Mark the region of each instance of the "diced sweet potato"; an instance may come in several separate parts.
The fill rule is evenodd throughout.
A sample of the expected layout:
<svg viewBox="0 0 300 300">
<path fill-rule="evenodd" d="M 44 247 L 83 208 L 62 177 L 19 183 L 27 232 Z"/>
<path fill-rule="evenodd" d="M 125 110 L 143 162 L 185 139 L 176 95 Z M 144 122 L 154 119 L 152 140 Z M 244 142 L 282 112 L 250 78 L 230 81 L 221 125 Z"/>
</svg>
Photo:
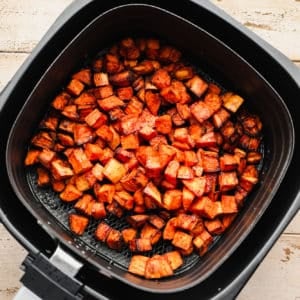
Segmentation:
<svg viewBox="0 0 300 300">
<path fill-rule="evenodd" d="M 238 207 L 235 198 L 235 196 L 226 195 L 222 195 L 221 198 L 221 203 L 222 209 L 224 214 L 229 214 L 238 212 Z"/>
<path fill-rule="evenodd" d="M 101 222 L 97 227 L 95 232 L 95 236 L 97 240 L 104 242 L 106 242 L 106 240 L 109 234 L 112 229 L 107 223 L 103 222 Z"/>
<path fill-rule="evenodd" d="M 122 106 L 124 106 L 124 102 L 121 99 L 114 95 L 111 96 L 97 101 L 101 109 L 105 111 L 109 111 L 115 108 Z"/>
<path fill-rule="evenodd" d="M 205 134 L 201 136 L 197 141 L 196 139 L 196 146 L 199 147 L 203 148 L 206 147 L 215 147 L 217 145 L 217 141 L 216 136 L 214 131 L 206 133 Z"/>
<path fill-rule="evenodd" d="M 195 194 L 195 196 L 200 197 L 204 194 L 206 182 L 206 178 L 204 177 L 195 177 L 195 178 L 187 180 L 182 180 L 183 183 L 189 190 Z"/>
<path fill-rule="evenodd" d="M 125 190 L 132 192 L 134 192 L 140 189 L 145 187 L 148 182 L 148 179 L 145 174 L 141 167 L 137 169 L 134 169 L 128 174 L 123 177 L 120 182 Z"/>
<path fill-rule="evenodd" d="M 58 193 L 63 191 L 65 187 L 65 184 L 63 180 L 54 180 L 54 178 L 51 182 L 52 186 L 52 188 L 55 192 L 59 192 Z"/>
<path fill-rule="evenodd" d="M 81 192 L 72 184 L 67 184 L 65 188 L 60 194 L 60 199 L 66 202 L 71 202 L 76 200 L 82 196 L 82 192 Z"/>
<path fill-rule="evenodd" d="M 84 124 L 76 124 L 74 127 L 74 140 L 77 145 L 81 145 L 92 141 L 94 137 L 94 133 L 92 129 L 88 126 Z"/>
<path fill-rule="evenodd" d="M 222 222 L 220 221 L 221 220 L 217 218 L 213 220 L 208 220 L 204 221 L 205 226 L 209 233 L 212 234 L 221 234 L 224 230 Z"/>
<path fill-rule="evenodd" d="M 223 216 L 222 217 L 222 222 L 223 228 L 224 230 L 228 228 L 234 220 L 236 218 L 237 214 L 235 213 L 233 214 L 227 214 Z"/>
<path fill-rule="evenodd" d="M 165 179 L 169 182 L 173 184 L 176 184 L 177 178 L 177 173 L 180 166 L 179 162 L 175 160 L 171 160 L 165 170 L 164 175 Z"/>
<path fill-rule="evenodd" d="M 217 201 L 212 201 L 209 197 L 205 196 L 202 196 L 194 201 L 190 209 L 192 212 L 200 216 L 207 217 L 205 218 L 213 219 L 217 216 L 223 213 L 221 205 L 221 203 Z"/>
<path fill-rule="evenodd" d="M 108 74 L 106 73 L 100 72 L 98 73 L 94 73 L 93 78 L 94 83 L 96 87 L 102 86 L 106 86 L 110 84 L 109 83 Z"/>
<path fill-rule="evenodd" d="M 130 100 L 133 96 L 133 90 L 131 86 L 127 86 L 129 87 L 122 87 L 117 89 L 117 96 L 120 98 L 118 99 L 125 100 Z"/>
<path fill-rule="evenodd" d="M 218 181 L 219 183 L 220 191 L 222 191 L 222 192 L 230 190 L 234 188 L 238 185 L 239 182 L 235 171 L 230 171 L 232 172 L 221 172 L 219 175 Z"/>
<path fill-rule="evenodd" d="M 201 158 L 202 162 L 203 171 L 205 172 L 212 173 L 218 172 L 220 169 L 220 167 L 218 153 L 210 151 L 200 151 Z"/>
<path fill-rule="evenodd" d="M 153 74 L 152 78 L 152 82 L 158 89 L 162 89 L 169 86 L 171 83 L 171 78 L 167 71 L 163 69 L 159 69 Z"/>
<path fill-rule="evenodd" d="M 92 77 L 91 70 L 87 68 L 85 69 L 83 69 L 72 75 L 72 78 L 80 81 L 86 85 L 90 86 L 92 83 Z"/>
<path fill-rule="evenodd" d="M 155 122 L 155 126 L 157 131 L 163 134 L 169 134 L 171 132 L 172 128 L 172 121 L 171 116 L 167 115 L 162 115 L 157 118 Z"/>
<path fill-rule="evenodd" d="M 150 215 L 148 221 L 151 224 L 155 227 L 160 230 L 164 227 L 166 223 L 165 220 L 160 217 L 160 216 L 153 214 L 154 215 Z"/>
<path fill-rule="evenodd" d="M 122 135 L 121 138 L 121 145 L 123 149 L 128 150 L 133 150 L 138 148 L 139 146 L 139 140 L 137 135 L 133 133 L 132 134 L 126 135 Z"/>
<path fill-rule="evenodd" d="M 28 151 L 25 158 L 24 162 L 25 166 L 30 166 L 35 164 L 39 162 L 39 156 L 41 152 L 41 151 L 36 149 L 32 149 Z"/>
<path fill-rule="evenodd" d="M 168 190 L 164 193 L 163 200 L 163 206 L 168 210 L 176 210 L 182 207 L 182 191 L 173 189 L 175 190 Z"/>
<path fill-rule="evenodd" d="M 202 256 L 207 252 L 208 248 L 213 241 L 213 237 L 210 234 L 210 233 L 205 230 L 203 230 L 198 236 L 194 238 L 193 243 L 193 244 L 199 251 L 199 255 Z"/>
<path fill-rule="evenodd" d="M 85 117 L 85 121 L 90 127 L 94 128 L 98 128 L 107 122 L 107 116 L 101 112 L 96 108 L 97 109 L 95 109 Z"/>
<path fill-rule="evenodd" d="M 122 237 L 122 235 L 120 231 L 112 228 L 112 229 L 109 233 L 106 239 L 107 246 L 112 249 L 119 250 L 121 250 L 123 242 Z"/>
<path fill-rule="evenodd" d="M 220 128 L 221 128 L 226 121 L 230 118 L 230 114 L 226 109 L 222 108 L 221 107 L 218 111 L 213 114 L 212 119 L 215 126 L 215 127 Z"/>
<path fill-rule="evenodd" d="M 205 102 L 201 101 L 199 101 L 193 103 L 190 108 L 191 112 L 192 115 L 196 118 L 199 123 L 203 123 L 204 121 L 208 119 L 213 115 L 213 111 L 210 106 L 208 106 Z"/>
<path fill-rule="evenodd" d="M 84 194 L 76 203 L 73 207 L 81 213 L 86 215 L 91 216 L 92 212 L 92 208 L 93 204 L 95 201 L 92 196 L 88 194 Z"/>
<path fill-rule="evenodd" d="M 247 163 L 252 164 L 257 164 L 261 161 L 262 157 L 262 154 L 258 152 L 252 151 L 247 154 Z"/>
<path fill-rule="evenodd" d="M 189 180 L 194 178 L 194 173 L 192 169 L 190 168 L 192 167 L 186 166 L 180 166 L 177 173 L 177 177 L 178 179 L 182 179 Z"/>
<path fill-rule="evenodd" d="M 167 102 L 172 103 L 179 103 L 177 102 L 184 104 L 189 102 L 191 98 L 190 99 L 190 95 L 187 92 L 185 87 L 182 82 L 175 80 L 173 80 L 170 86 L 163 88 L 160 93 L 161 95 Z"/>
<path fill-rule="evenodd" d="M 50 176 L 48 170 L 43 167 L 39 167 L 38 169 L 37 167 L 37 173 L 38 177 L 37 182 L 38 186 L 43 187 L 48 186 L 50 183 Z"/>
<path fill-rule="evenodd" d="M 167 260 L 171 267 L 173 271 L 177 269 L 183 265 L 183 260 L 180 254 L 180 252 L 175 250 L 176 251 L 172 251 L 164 253 L 163 255 Z"/>
<path fill-rule="evenodd" d="M 128 244 L 130 240 L 132 240 L 136 238 L 137 236 L 137 230 L 134 228 L 126 228 L 121 231 L 123 239 L 126 245 L 127 244 Z"/>
<path fill-rule="evenodd" d="M 163 231 L 163 239 L 166 240 L 173 240 L 174 236 L 176 231 L 177 219 L 176 217 L 169 219 Z"/>
<path fill-rule="evenodd" d="M 53 101 L 52 100 L 51 106 L 57 110 L 62 111 L 68 103 L 71 98 L 71 97 L 68 93 L 64 92 L 61 92 L 61 93 L 57 95 Z"/>
<path fill-rule="evenodd" d="M 143 239 L 150 239 L 152 245 L 156 244 L 160 239 L 162 234 L 161 233 L 158 229 L 148 223 L 145 223 L 145 224 L 142 228 L 140 232 L 140 237 Z"/>
<path fill-rule="evenodd" d="M 132 215 L 127 217 L 127 221 L 132 227 L 137 228 L 138 228 L 144 225 L 149 218 L 149 216 L 145 214 L 138 214 L 136 215 Z"/>
<path fill-rule="evenodd" d="M 145 102 L 149 110 L 153 115 L 157 115 L 161 104 L 161 98 L 159 94 L 158 93 L 154 93 L 150 90 L 147 90 L 145 93 Z"/>
<path fill-rule="evenodd" d="M 130 240 L 128 244 L 129 248 L 132 252 L 147 252 L 152 250 L 152 245 L 150 239 L 146 238 L 138 238 Z"/>
<path fill-rule="evenodd" d="M 207 89 L 208 88 L 208 84 L 201 78 L 197 75 L 195 75 L 195 76 L 186 82 L 187 87 L 198 97 L 201 97 Z"/>
<path fill-rule="evenodd" d="M 128 269 L 129 272 L 140 276 L 144 276 L 145 274 L 146 265 L 149 259 L 150 258 L 142 255 L 133 255 L 130 261 Z"/>
<path fill-rule="evenodd" d="M 78 235 L 82 235 L 87 227 L 89 222 L 88 218 L 80 215 L 74 214 L 70 214 L 69 217 L 69 222 L 70 228 L 72 232 Z"/>
<path fill-rule="evenodd" d="M 143 103 L 136 98 L 137 97 L 132 97 L 130 101 L 128 103 L 124 111 L 128 115 L 133 115 L 138 116 L 142 113 L 143 107 Z"/>
<path fill-rule="evenodd" d="M 132 210 L 133 208 L 134 203 L 133 196 L 127 192 L 123 190 L 119 191 L 117 191 L 114 195 L 114 200 L 116 200 L 118 204 L 122 207 L 127 210 Z"/>
<path fill-rule="evenodd" d="M 88 171 L 83 174 L 79 176 L 76 176 L 75 180 L 75 184 L 77 189 L 82 192 L 91 189 L 96 182 L 97 180 L 96 178 L 91 171 Z"/>
<path fill-rule="evenodd" d="M 182 206 L 184 210 L 188 210 L 192 203 L 195 198 L 195 194 L 189 190 L 189 189 L 184 186 L 182 192 Z"/>
<path fill-rule="evenodd" d="M 220 167 L 221 171 L 230 171 L 234 170 L 238 167 L 239 161 L 238 157 L 235 155 L 228 154 L 224 154 L 224 155 L 220 157 Z"/>
<path fill-rule="evenodd" d="M 77 96 L 83 91 L 84 87 L 85 87 L 83 83 L 76 79 L 72 79 L 69 83 L 66 88 L 69 93 L 75 96 Z"/>
<path fill-rule="evenodd" d="M 73 176 L 74 174 L 73 170 L 70 167 L 66 162 L 60 159 L 56 159 L 52 161 L 51 162 L 51 167 L 50 167 L 52 175 L 55 180 L 64 180 L 69 178 Z"/>
<path fill-rule="evenodd" d="M 156 186 L 150 181 L 146 186 L 143 191 L 145 195 L 149 196 L 152 199 L 160 206 L 162 205 L 162 198 L 160 193 Z"/>
<path fill-rule="evenodd" d="M 173 275 L 173 271 L 168 261 L 164 256 L 159 255 L 155 255 L 148 260 L 147 259 L 144 275 L 146 279 L 158 279 L 163 277 L 167 277 Z"/>
<path fill-rule="evenodd" d="M 177 79 L 182 81 L 183 80 L 191 79 L 192 78 L 194 74 L 193 73 L 192 67 L 191 67 L 184 66 L 176 70 L 174 74 L 176 78 Z"/>
<path fill-rule="evenodd" d="M 199 217 L 198 216 L 193 214 L 191 215 L 180 213 L 177 217 L 176 223 L 176 227 L 182 229 L 186 231 L 193 231 L 193 230 L 199 221 Z"/>
<path fill-rule="evenodd" d="M 120 128 L 122 133 L 126 135 L 133 133 L 139 130 L 139 125 L 138 120 L 139 120 L 138 116 L 132 115 L 126 115 L 121 119 Z"/>
<path fill-rule="evenodd" d="M 125 87 L 130 85 L 134 80 L 134 76 L 132 72 L 128 70 L 121 72 L 110 76 L 109 79 L 112 85 L 114 85 L 120 87 Z"/>
<path fill-rule="evenodd" d="M 231 92 L 228 92 L 223 95 L 222 94 L 223 105 L 225 108 L 234 113 L 237 111 L 244 101 L 244 99 L 238 95 Z"/>
<path fill-rule="evenodd" d="M 84 146 L 84 151 L 88 160 L 92 161 L 99 160 L 100 157 L 102 156 L 103 150 L 98 144 L 86 143 Z"/>
<path fill-rule="evenodd" d="M 87 171 L 93 167 L 92 163 L 89 161 L 85 153 L 82 148 L 77 148 L 73 150 L 68 158 L 70 164 L 71 164 L 75 174 L 79 174 L 83 173 Z"/>
<path fill-rule="evenodd" d="M 121 163 L 117 160 L 113 158 L 111 158 L 104 167 L 103 173 L 105 177 L 111 181 L 111 182 L 116 183 L 120 181 L 122 177 L 126 174 L 126 169 L 122 163 Z"/>
<path fill-rule="evenodd" d="M 175 233 L 174 237 L 172 241 L 172 245 L 179 249 L 186 250 L 190 249 L 192 245 L 192 240 L 193 240 L 192 236 L 182 231 L 177 230 Z"/>
<path fill-rule="evenodd" d="M 53 149 L 54 145 L 54 141 L 53 138 L 50 133 L 42 131 L 43 132 L 40 132 L 36 135 L 33 138 L 31 142 L 32 144 L 33 145 L 39 148 L 46 149 Z"/>
<path fill-rule="evenodd" d="M 38 151 L 38 160 L 42 165 L 48 169 L 51 167 L 51 163 L 56 157 L 56 153 L 54 151 L 47 149 L 43 149 L 42 151 Z M 33 154 L 35 153 L 34 151 Z M 34 154 L 33 157 L 34 159 Z"/>
</svg>

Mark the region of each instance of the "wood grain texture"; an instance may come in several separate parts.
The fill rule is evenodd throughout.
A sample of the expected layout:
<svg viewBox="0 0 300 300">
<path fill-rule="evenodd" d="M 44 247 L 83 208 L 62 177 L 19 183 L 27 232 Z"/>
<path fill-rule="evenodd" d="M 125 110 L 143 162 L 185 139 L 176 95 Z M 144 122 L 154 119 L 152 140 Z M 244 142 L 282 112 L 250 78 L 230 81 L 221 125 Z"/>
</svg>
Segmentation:
<svg viewBox="0 0 300 300">
<path fill-rule="evenodd" d="M 73 1 L 70 0 L 0 0 L 0 90 L 2 89 L 45 33 L 49 27 L 63 10 L 67 6 Z M 300 1 L 294 0 L 212 0 L 212 2 L 267 41 L 297 63 L 300 68 Z M 261 264 L 238 297 L 237 300 L 278 299 L 300 299 L 300 211 L 290 224 Z M 20 286 L 19 280 L 22 275 L 19 267 L 26 255 L 26 252 L 5 229 L 1 224 L 0 227 L 0 300 L 11 300 Z"/>
</svg>

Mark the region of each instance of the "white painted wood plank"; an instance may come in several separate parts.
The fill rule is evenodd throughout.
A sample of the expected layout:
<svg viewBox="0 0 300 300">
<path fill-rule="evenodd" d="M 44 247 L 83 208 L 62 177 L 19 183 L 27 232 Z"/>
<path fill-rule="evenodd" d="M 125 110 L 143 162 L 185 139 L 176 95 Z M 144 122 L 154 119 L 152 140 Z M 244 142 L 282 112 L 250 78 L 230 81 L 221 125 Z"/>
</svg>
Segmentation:
<svg viewBox="0 0 300 300">
<path fill-rule="evenodd" d="M 292 300 L 300 299 L 300 235 L 282 235 L 271 251 L 261 264 L 238 297 L 237 300 L 255 300 L 259 299 Z"/>
<path fill-rule="evenodd" d="M 22 271 L 19 268 L 26 255 L 26 251 L 21 247 L 7 231 L 1 223 L 0 226 L 0 300 L 10 300 L 17 291 L 21 285 L 19 281 L 22 275 Z"/>
<path fill-rule="evenodd" d="M 48 29 L 59 15 L 73 0 L 50 0 L 52 1 L 44 0 L 0 0 L 0 51 L 13 52 L 30 52 L 46 32 Z"/>
<path fill-rule="evenodd" d="M 300 60 L 300 2 L 296 0 L 251 0 L 247 1 L 243 0 L 210 0 L 216 5 L 225 11 L 234 18 L 267 41 L 276 48 L 281 51 L 291 59 L 296 60 Z"/>
</svg>

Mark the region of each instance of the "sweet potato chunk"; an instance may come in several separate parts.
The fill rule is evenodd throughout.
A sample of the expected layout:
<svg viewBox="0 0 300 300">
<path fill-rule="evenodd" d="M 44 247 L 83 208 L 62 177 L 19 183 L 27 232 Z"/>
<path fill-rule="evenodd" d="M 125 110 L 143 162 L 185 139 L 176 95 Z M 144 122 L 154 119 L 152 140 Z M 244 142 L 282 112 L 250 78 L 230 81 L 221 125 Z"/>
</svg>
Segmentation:
<svg viewBox="0 0 300 300">
<path fill-rule="evenodd" d="M 160 93 L 161 95 L 167 102 L 172 103 L 183 103 L 181 104 L 188 103 L 190 100 L 190 96 L 187 92 L 185 87 L 182 83 L 182 82 L 175 80 L 173 80 L 170 86 L 163 88 Z"/>
<path fill-rule="evenodd" d="M 75 174 L 80 174 L 85 172 L 92 168 L 93 166 L 89 160 L 88 159 L 85 153 L 82 148 L 77 148 L 73 150 L 68 158 L 70 163 L 71 164 Z"/>
<path fill-rule="evenodd" d="M 162 200 L 161 195 L 159 191 L 155 185 L 150 181 L 144 189 L 143 191 L 145 195 L 149 196 L 152 199 L 160 206 L 162 205 Z"/>
<path fill-rule="evenodd" d="M 70 167 L 65 161 L 58 159 L 54 159 L 56 160 L 51 161 L 51 167 L 50 167 L 52 175 L 53 176 L 55 180 L 62 180 L 67 179 L 73 176 L 74 174 L 73 170 Z"/>
<path fill-rule="evenodd" d="M 182 192 L 179 190 L 175 190 L 168 190 L 164 193 L 163 200 L 163 206 L 168 210 L 176 210 L 180 208 L 182 204 Z"/>
<path fill-rule="evenodd" d="M 167 260 L 171 267 L 173 271 L 177 269 L 183 265 L 183 260 L 179 252 L 179 251 L 174 250 L 176 251 L 172 251 L 164 253 L 163 255 Z"/>
<path fill-rule="evenodd" d="M 161 231 L 158 230 L 158 229 L 151 225 L 147 223 L 142 227 L 142 228 L 140 232 L 140 237 L 143 239 L 150 239 L 152 245 L 156 244 L 160 239 L 161 237 Z"/>
<path fill-rule="evenodd" d="M 39 167 L 38 169 L 37 167 L 37 173 L 38 177 L 37 182 L 38 186 L 43 187 L 48 186 L 50 183 L 50 176 L 48 170 L 43 167 Z"/>
<path fill-rule="evenodd" d="M 78 80 L 76 79 L 72 79 L 69 83 L 66 88 L 68 92 L 75 96 L 77 96 L 82 92 L 84 88 L 84 84 Z"/>
<path fill-rule="evenodd" d="M 235 196 L 226 195 L 222 195 L 221 198 L 221 203 L 222 209 L 224 214 L 229 214 L 238 212 L 238 207 L 235 198 Z"/>
<path fill-rule="evenodd" d="M 95 232 L 95 236 L 99 241 L 106 242 L 107 238 L 109 234 L 112 229 L 107 223 L 103 222 L 101 222 L 97 227 Z"/>
<path fill-rule="evenodd" d="M 82 124 L 76 124 L 74 127 L 74 140 L 77 145 L 82 145 L 93 140 L 94 136 L 94 133 L 90 127 L 86 125 Z"/>
<path fill-rule="evenodd" d="M 106 239 L 106 242 L 109 248 L 117 250 L 121 250 L 122 246 L 122 241 L 123 243 L 122 236 L 122 235 L 120 231 L 112 228 L 109 233 Z"/>
<path fill-rule="evenodd" d="M 187 180 L 182 180 L 183 183 L 189 190 L 195 194 L 195 196 L 200 197 L 204 194 L 205 189 L 206 179 L 205 177 L 195 177 L 195 178 Z"/>
<path fill-rule="evenodd" d="M 123 242 L 124 240 L 125 244 L 128 244 L 130 240 L 132 240 L 136 238 L 137 236 L 137 230 L 134 228 L 126 228 L 121 231 L 123 239 Z"/>
<path fill-rule="evenodd" d="M 130 263 L 128 269 L 129 272 L 140 276 L 144 276 L 145 274 L 146 265 L 149 259 L 150 258 L 142 255 L 135 255 L 131 257 Z"/>
<path fill-rule="evenodd" d="M 237 111 L 244 101 L 245 100 L 238 95 L 230 92 L 226 92 L 222 97 L 223 102 L 223 106 L 230 111 L 234 113 Z"/>
<path fill-rule="evenodd" d="M 72 184 L 67 184 L 64 190 L 60 194 L 60 199 L 66 202 L 71 202 L 76 200 L 82 196 L 82 192 L 81 192 Z"/>
<path fill-rule="evenodd" d="M 237 176 L 236 177 L 236 172 L 232 171 L 233 172 L 222 172 L 219 174 L 219 178 L 218 180 L 220 188 L 220 192 L 221 190 L 222 192 L 230 190 L 234 188 L 238 185 L 239 182 Z"/>
<path fill-rule="evenodd" d="M 177 248 L 184 250 L 187 250 L 191 248 L 192 244 L 192 236 L 182 231 L 177 230 L 175 233 L 174 237 L 172 241 L 172 245 L 173 245 Z"/>
<path fill-rule="evenodd" d="M 69 222 L 70 228 L 72 232 L 78 235 L 82 235 L 87 227 L 89 222 L 88 218 L 80 215 L 74 214 L 70 214 L 69 217 Z"/>
<path fill-rule="evenodd" d="M 98 128 L 103 125 L 107 122 L 107 117 L 106 115 L 102 113 L 96 108 L 97 109 L 95 109 L 85 117 L 85 121 L 90 127 L 94 128 Z"/>
<path fill-rule="evenodd" d="M 194 77 L 187 81 L 186 85 L 197 97 L 201 97 L 208 87 L 208 85 L 202 78 L 197 75 L 194 76 Z"/>
<path fill-rule="evenodd" d="M 146 238 L 137 238 L 129 241 L 129 249 L 133 252 L 147 252 L 152 250 L 152 245 L 150 239 Z"/>
<path fill-rule="evenodd" d="M 149 259 L 146 263 L 145 272 L 144 274 L 145 278 L 150 279 L 158 279 L 163 277 L 167 277 L 173 275 L 173 271 L 170 265 L 165 257 L 160 255 L 155 255 Z"/>
<path fill-rule="evenodd" d="M 109 111 L 113 109 L 124 105 L 124 103 L 121 99 L 116 96 L 112 95 L 112 96 L 97 101 L 101 109 L 105 111 Z"/>
<path fill-rule="evenodd" d="M 113 158 L 111 158 L 104 167 L 103 173 L 105 177 L 111 181 L 111 182 L 115 183 L 119 182 L 126 173 L 126 169 L 122 163 L 121 163 L 117 160 Z"/>
</svg>

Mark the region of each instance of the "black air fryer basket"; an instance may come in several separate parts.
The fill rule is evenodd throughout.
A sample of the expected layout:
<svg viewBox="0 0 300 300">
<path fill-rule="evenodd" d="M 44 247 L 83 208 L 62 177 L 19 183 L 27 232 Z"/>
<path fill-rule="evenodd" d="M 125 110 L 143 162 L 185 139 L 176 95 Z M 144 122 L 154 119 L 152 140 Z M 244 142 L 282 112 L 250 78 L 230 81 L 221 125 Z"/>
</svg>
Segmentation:
<svg viewBox="0 0 300 300">
<path fill-rule="evenodd" d="M 21 282 L 43 299 L 101 298 L 118 299 L 125 295 L 155 299 L 161 294 L 168 299 L 181 299 L 185 296 L 221 299 L 235 297 L 299 208 L 299 175 L 296 171 L 296 166 L 299 161 L 296 154 L 299 147 L 299 121 L 296 117 L 300 111 L 300 106 L 297 100 L 300 96 L 300 72 L 287 58 L 244 28 L 207 1 L 184 1 L 178 6 L 170 1 L 100 1 L 85 0 L 74 2 L 57 20 L 2 93 L 0 105 L 1 119 L 1 164 L 1 176 L 3 183 L 0 193 L 2 222 L 30 253 L 23 264 L 25 272 Z M 36 185 L 33 171 L 24 168 L 23 163 L 29 140 L 51 101 L 74 70 L 80 66 L 86 57 L 92 57 L 101 49 L 105 48 L 123 37 L 136 36 L 158 36 L 179 48 L 196 65 L 202 66 L 203 70 L 220 83 L 246 97 L 250 109 L 260 116 L 264 125 L 263 162 L 259 185 L 250 196 L 238 217 L 229 229 L 203 258 L 192 256 L 185 261 L 185 266 L 171 278 L 155 281 L 141 279 L 127 272 L 130 255 L 125 251 L 118 253 L 95 241 L 93 235 L 97 222 L 91 223 L 86 233 L 80 238 L 71 234 L 67 225 L 68 206 L 60 202 L 50 190 L 41 191 Z M 118 226 L 114 219 L 108 221 Z"/>
</svg>

